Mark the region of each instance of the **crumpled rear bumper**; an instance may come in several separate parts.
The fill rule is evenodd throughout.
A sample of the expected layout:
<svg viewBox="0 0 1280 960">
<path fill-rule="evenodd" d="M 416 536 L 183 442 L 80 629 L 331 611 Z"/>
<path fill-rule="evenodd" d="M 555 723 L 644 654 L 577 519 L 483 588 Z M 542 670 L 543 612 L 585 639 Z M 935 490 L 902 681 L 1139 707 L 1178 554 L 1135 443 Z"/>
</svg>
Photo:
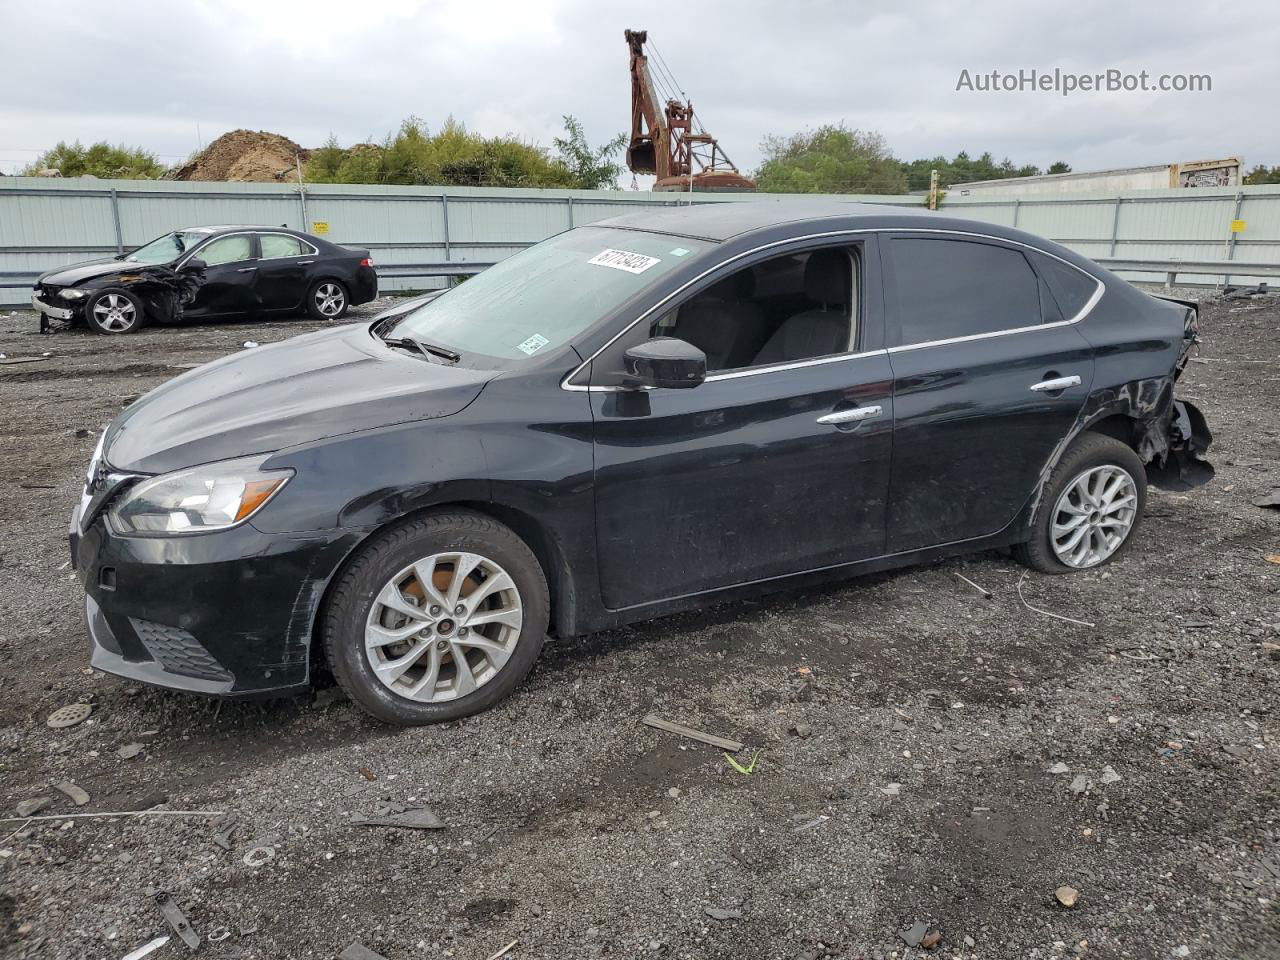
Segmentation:
<svg viewBox="0 0 1280 960">
<path fill-rule="evenodd" d="M 1168 428 L 1167 448 L 1162 456 L 1154 458 L 1147 466 L 1148 481 L 1157 487 L 1174 491 L 1185 491 L 1208 483 L 1215 475 L 1214 467 L 1204 456 L 1212 442 L 1212 434 L 1202 413 L 1191 403 L 1175 399 Z"/>
</svg>

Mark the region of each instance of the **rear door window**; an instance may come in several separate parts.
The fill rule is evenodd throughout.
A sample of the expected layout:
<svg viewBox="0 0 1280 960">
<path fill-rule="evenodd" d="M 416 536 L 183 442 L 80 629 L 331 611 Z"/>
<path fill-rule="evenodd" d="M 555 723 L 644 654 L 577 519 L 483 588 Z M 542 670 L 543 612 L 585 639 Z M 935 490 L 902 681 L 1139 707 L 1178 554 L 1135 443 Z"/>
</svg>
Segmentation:
<svg viewBox="0 0 1280 960">
<path fill-rule="evenodd" d="M 304 248 L 303 242 L 294 237 L 282 234 L 260 234 L 259 239 L 262 259 L 271 259 L 301 256 L 312 251 L 308 248 Z"/>
<path fill-rule="evenodd" d="M 1099 283 L 1096 279 L 1054 257 L 1033 251 L 1028 254 L 1037 270 L 1044 279 L 1053 298 L 1059 307 L 1065 319 L 1071 320 L 1080 314 L 1098 289 Z"/>
<path fill-rule="evenodd" d="M 897 317 L 897 345 L 908 345 L 975 336 L 1042 324 L 1040 283 L 1025 256 L 1019 250 L 975 241 L 909 237 L 896 237 L 888 243 Z"/>
</svg>

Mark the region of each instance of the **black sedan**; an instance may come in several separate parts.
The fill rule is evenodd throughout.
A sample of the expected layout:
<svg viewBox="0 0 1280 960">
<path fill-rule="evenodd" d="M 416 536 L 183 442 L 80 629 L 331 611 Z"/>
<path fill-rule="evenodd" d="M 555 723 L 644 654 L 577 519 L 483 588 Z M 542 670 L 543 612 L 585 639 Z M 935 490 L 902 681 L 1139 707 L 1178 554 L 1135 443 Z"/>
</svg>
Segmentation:
<svg viewBox="0 0 1280 960">
<path fill-rule="evenodd" d="M 498 703 L 529 673 L 547 634 L 576 635 L 733 597 L 1008 545 L 1033 569 L 1050 574 L 1092 569 L 1121 555 L 1141 523 L 1148 480 L 1184 490 L 1208 479 L 1208 430 L 1196 409 L 1174 398 L 1174 384 L 1198 335 L 1195 305 L 1152 297 L 1065 248 L 1014 229 L 882 207 L 741 202 L 646 213 L 571 230 L 528 249 L 444 294 L 365 323 L 327 330 L 222 359 L 182 375 L 129 406 L 104 433 L 71 524 L 72 553 L 85 588 L 93 667 L 140 681 L 221 696 L 299 690 L 324 663 L 356 702 L 379 719 L 408 725 L 456 718 Z"/>
<path fill-rule="evenodd" d="M 368 302 L 377 296 L 377 277 L 369 251 L 348 249 L 311 235 L 281 227 L 223 226 L 189 228 L 166 234 L 125 255 L 58 268 L 39 276 L 32 294 L 32 305 L 46 318 L 85 323 L 94 331 L 106 334 L 134 333 L 147 323 L 192 319 L 268 316 L 306 311 L 319 320 L 340 319 L 351 305 Z"/>
</svg>

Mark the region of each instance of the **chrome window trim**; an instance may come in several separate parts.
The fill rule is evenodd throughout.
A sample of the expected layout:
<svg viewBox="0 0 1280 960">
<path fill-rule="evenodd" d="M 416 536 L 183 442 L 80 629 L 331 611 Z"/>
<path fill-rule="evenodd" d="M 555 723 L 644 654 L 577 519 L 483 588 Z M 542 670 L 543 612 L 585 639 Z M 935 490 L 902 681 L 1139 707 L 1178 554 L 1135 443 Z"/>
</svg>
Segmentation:
<svg viewBox="0 0 1280 960">
<path fill-rule="evenodd" d="M 1093 280 L 1097 286 L 1093 295 L 1076 315 L 1068 320 L 967 336 L 898 346 L 865 353 L 835 355 L 768 367 L 750 368 L 708 376 L 703 383 L 794 369 L 857 358 L 956 343 L 1078 323 L 1092 311 L 1105 291 L 1105 284 L 1096 276 L 1059 256 L 1033 244 L 978 232 L 940 228 L 876 227 L 822 232 L 779 240 L 750 249 L 714 265 L 691 279 L 633 320 L 563 378 L 560 383 L 561 389 L 573 392 L 618 392 L 626 389 L 619 386 L 597 386 L 577 384 L 570 382 L 581 373 L 601 354 L 632 329 L 702 279 L 727 265 L 773 248 L 812 240 L 885 233 L 922 233 L 974 238 L 1014 245 L 1053 258 Z"/>
<path fill-rule="evenodd" d="M 304 247 L 309 248 L 310 252 L 304 252 L 284 256 L 272 257 L 258 256 L 260 261 L 279 259 L 289 259 L 297 257 L 318 256 L 320 252 L 315 246 L 299 237 L 279 231 L 256 231 L 259 238 L 260 253 L 261 251 L 261 238 L 269 236 L 279 236 L 293 239 Z"/>
</svg>

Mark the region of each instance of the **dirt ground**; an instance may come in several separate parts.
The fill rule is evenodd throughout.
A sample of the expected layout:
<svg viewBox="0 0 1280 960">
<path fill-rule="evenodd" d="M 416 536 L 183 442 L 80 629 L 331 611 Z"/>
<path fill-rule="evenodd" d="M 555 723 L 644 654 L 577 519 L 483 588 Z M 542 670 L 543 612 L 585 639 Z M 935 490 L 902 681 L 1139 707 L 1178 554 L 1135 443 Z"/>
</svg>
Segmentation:
<svg viewBox="0 0 1280 960">
<path fill-rule="evenodd" d="M 491 712 L 459 723 L 398 732 L 367 720 L 331 688 L 295 701 L 221 704 L 91 674 L 64 529 L 98 430 L 125 404 L 183 367 L 314 327 L 306 322 L 149 329 L 124 339 L 74 331 L 39 337 L 31 313 L 0 314 L 0 352 L 47 361 L 0 366 L 0 814 L 39 796 L 52 820 L 0 822 L 0 957 L 117 960 L 171 929 L 146 891 L 168 890 L 202 940 L 196 955 L 210 958 L 332 958 L 355 940 L 386 958 L 1280 958 L 1280 512 L 1252 505 L 1280 485 L 1280 303 L 1275 297 L 1208 305 L 1202 347 L 1180 390 L 1204 409 L 1215 432 L 1217 479 L 1185 496 L 1154 492 L 1134 550 L 1103 572 L 1021 582 L 1029 605 L 1090 623 L 1054 619 L 1023 604 L 1018 592 L 1022 569 L 996 552 L 551 644 L 517 696 Z M 647 728 L 649 711 L 746 742 L 735 772 L 719 750 Z M 351 825 L 352 816 L 427 803 L 448 828 L 427 832 Z M 55 708 L 93 703 L 91 719 L 67 729 L 49 729 Z M 62 814 L 152 809 L 135 818 L 58 819 Z M 90 795 L 79 808 L 52 785 L 71 780 Z M 150 956 L 164 960 L 189 953 L 177 937 Z M 222 821 L 158 811 L 222 811 Z M 1078 890 L 1073 907 L 1057 900 L 1062 885 Z"/>
</svg>

